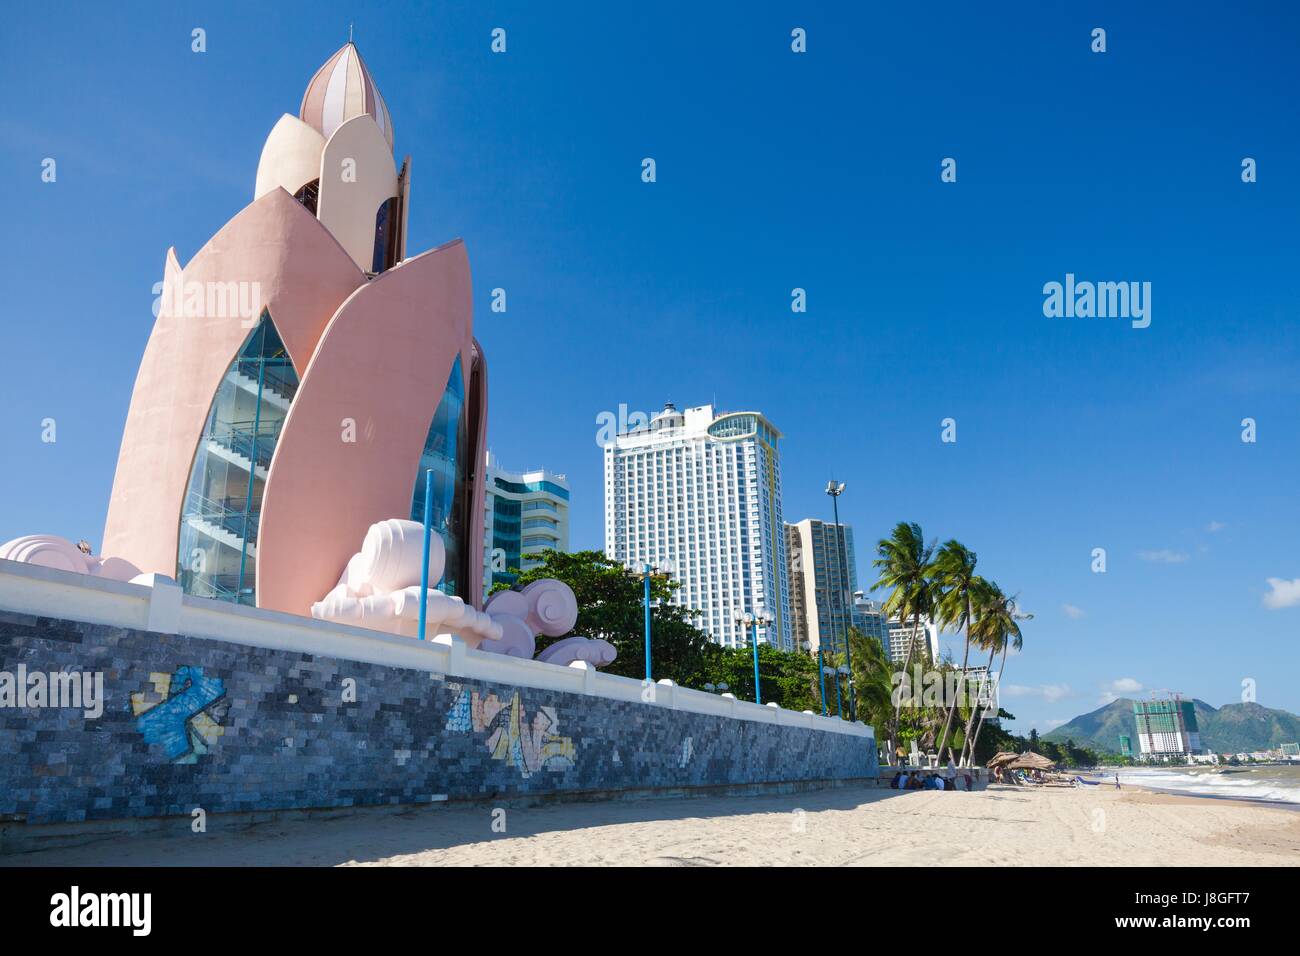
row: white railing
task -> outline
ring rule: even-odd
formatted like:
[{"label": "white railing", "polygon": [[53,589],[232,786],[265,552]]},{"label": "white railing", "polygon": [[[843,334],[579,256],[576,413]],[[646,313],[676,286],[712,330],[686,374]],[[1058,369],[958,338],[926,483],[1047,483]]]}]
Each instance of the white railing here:
[{"label": "white railing", "polygon": [[646,704],[670,709],[873,738],[873,730],[867,725],[740,700],[675,685],[666,679],[650,686],[636,679],[604,674],[581,661],[567,667],[472,650],[459,638],[445,633],[425,642],[367,629],[187,595],[169,579],[161,578],[151,585],[125,583],[0,559],[0,610],[39,616],[215,640],[233,644],[311,654],[481,680]]}]

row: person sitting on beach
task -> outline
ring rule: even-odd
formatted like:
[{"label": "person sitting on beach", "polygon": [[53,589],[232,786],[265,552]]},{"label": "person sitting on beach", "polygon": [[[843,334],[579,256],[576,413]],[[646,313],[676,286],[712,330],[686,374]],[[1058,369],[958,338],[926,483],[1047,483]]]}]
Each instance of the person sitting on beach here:
[{"label": "person sitting on beach", "polygon": [[918,790],[923,788],[923,784],[917,772],[916,771],[912,771],[908,778],[907,789],[912,790]]},{"label": "person sitting on beach", "polygon": [[900,769],[891,780],[890,786],[893,790],[902,789],[906,783],[906,774]]}]

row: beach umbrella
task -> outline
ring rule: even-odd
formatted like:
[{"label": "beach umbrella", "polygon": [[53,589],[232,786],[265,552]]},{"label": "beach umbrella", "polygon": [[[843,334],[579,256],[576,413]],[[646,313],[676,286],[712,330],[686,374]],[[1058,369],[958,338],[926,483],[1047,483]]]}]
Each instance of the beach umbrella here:
[{"label": "beach umbrella", "polygon": [[1008,763],[1020,756],[1013,752],[999,752],[987,761],[985,766],[990,769]]},{"label": "beach umbrella", "polygon": [[1038,754],[1030,752],[1018,756],[1006,764],[1008,769],[1041,770],[1052,770],[1055,765],[1052,761]]}]

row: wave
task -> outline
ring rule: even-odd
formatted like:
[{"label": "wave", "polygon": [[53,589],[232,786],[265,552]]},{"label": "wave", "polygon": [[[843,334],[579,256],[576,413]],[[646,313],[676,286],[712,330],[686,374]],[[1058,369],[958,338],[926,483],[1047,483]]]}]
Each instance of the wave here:
[{"label": "wave", "polygon": [[1185,794],[1257,801],[1261,802],[1300,805],[1300,768],[1288,767],[1261,767],[1226,773],[1202,769],[1160,769],[1134,768],[1122,769],[1118,772],[1121,783],[1151,789]]}]

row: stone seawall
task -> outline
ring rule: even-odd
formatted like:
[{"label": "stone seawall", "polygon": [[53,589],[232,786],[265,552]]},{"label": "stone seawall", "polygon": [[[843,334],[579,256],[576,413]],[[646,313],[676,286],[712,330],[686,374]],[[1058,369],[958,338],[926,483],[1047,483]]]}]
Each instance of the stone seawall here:
[{"label": "stone seawall", "polygon": [[[230,635],[221,639],[0,610],[0,821],[39,824],[210,813],[231,813],[501,799],[862,779],[876,775],[876,746],[868,728],[661,685],[471,651],[448,636],[418,648],[411,666],[376,661],[413,653],[405,639],[347,633],[346,640],[378,642],[379,648],[357,645],[371,661],[238,642],[240,623],[265,612],[219,608],[185,597],[183,609],[229,615]],[[102,681],[102,700],[58,707],[82,681]],[[301,643],[302,638],[269,640],[265,622],[258,643]],[[312,622],[289,624],[312,635]],[[24,698],[4,700],[6,686]]]}]

